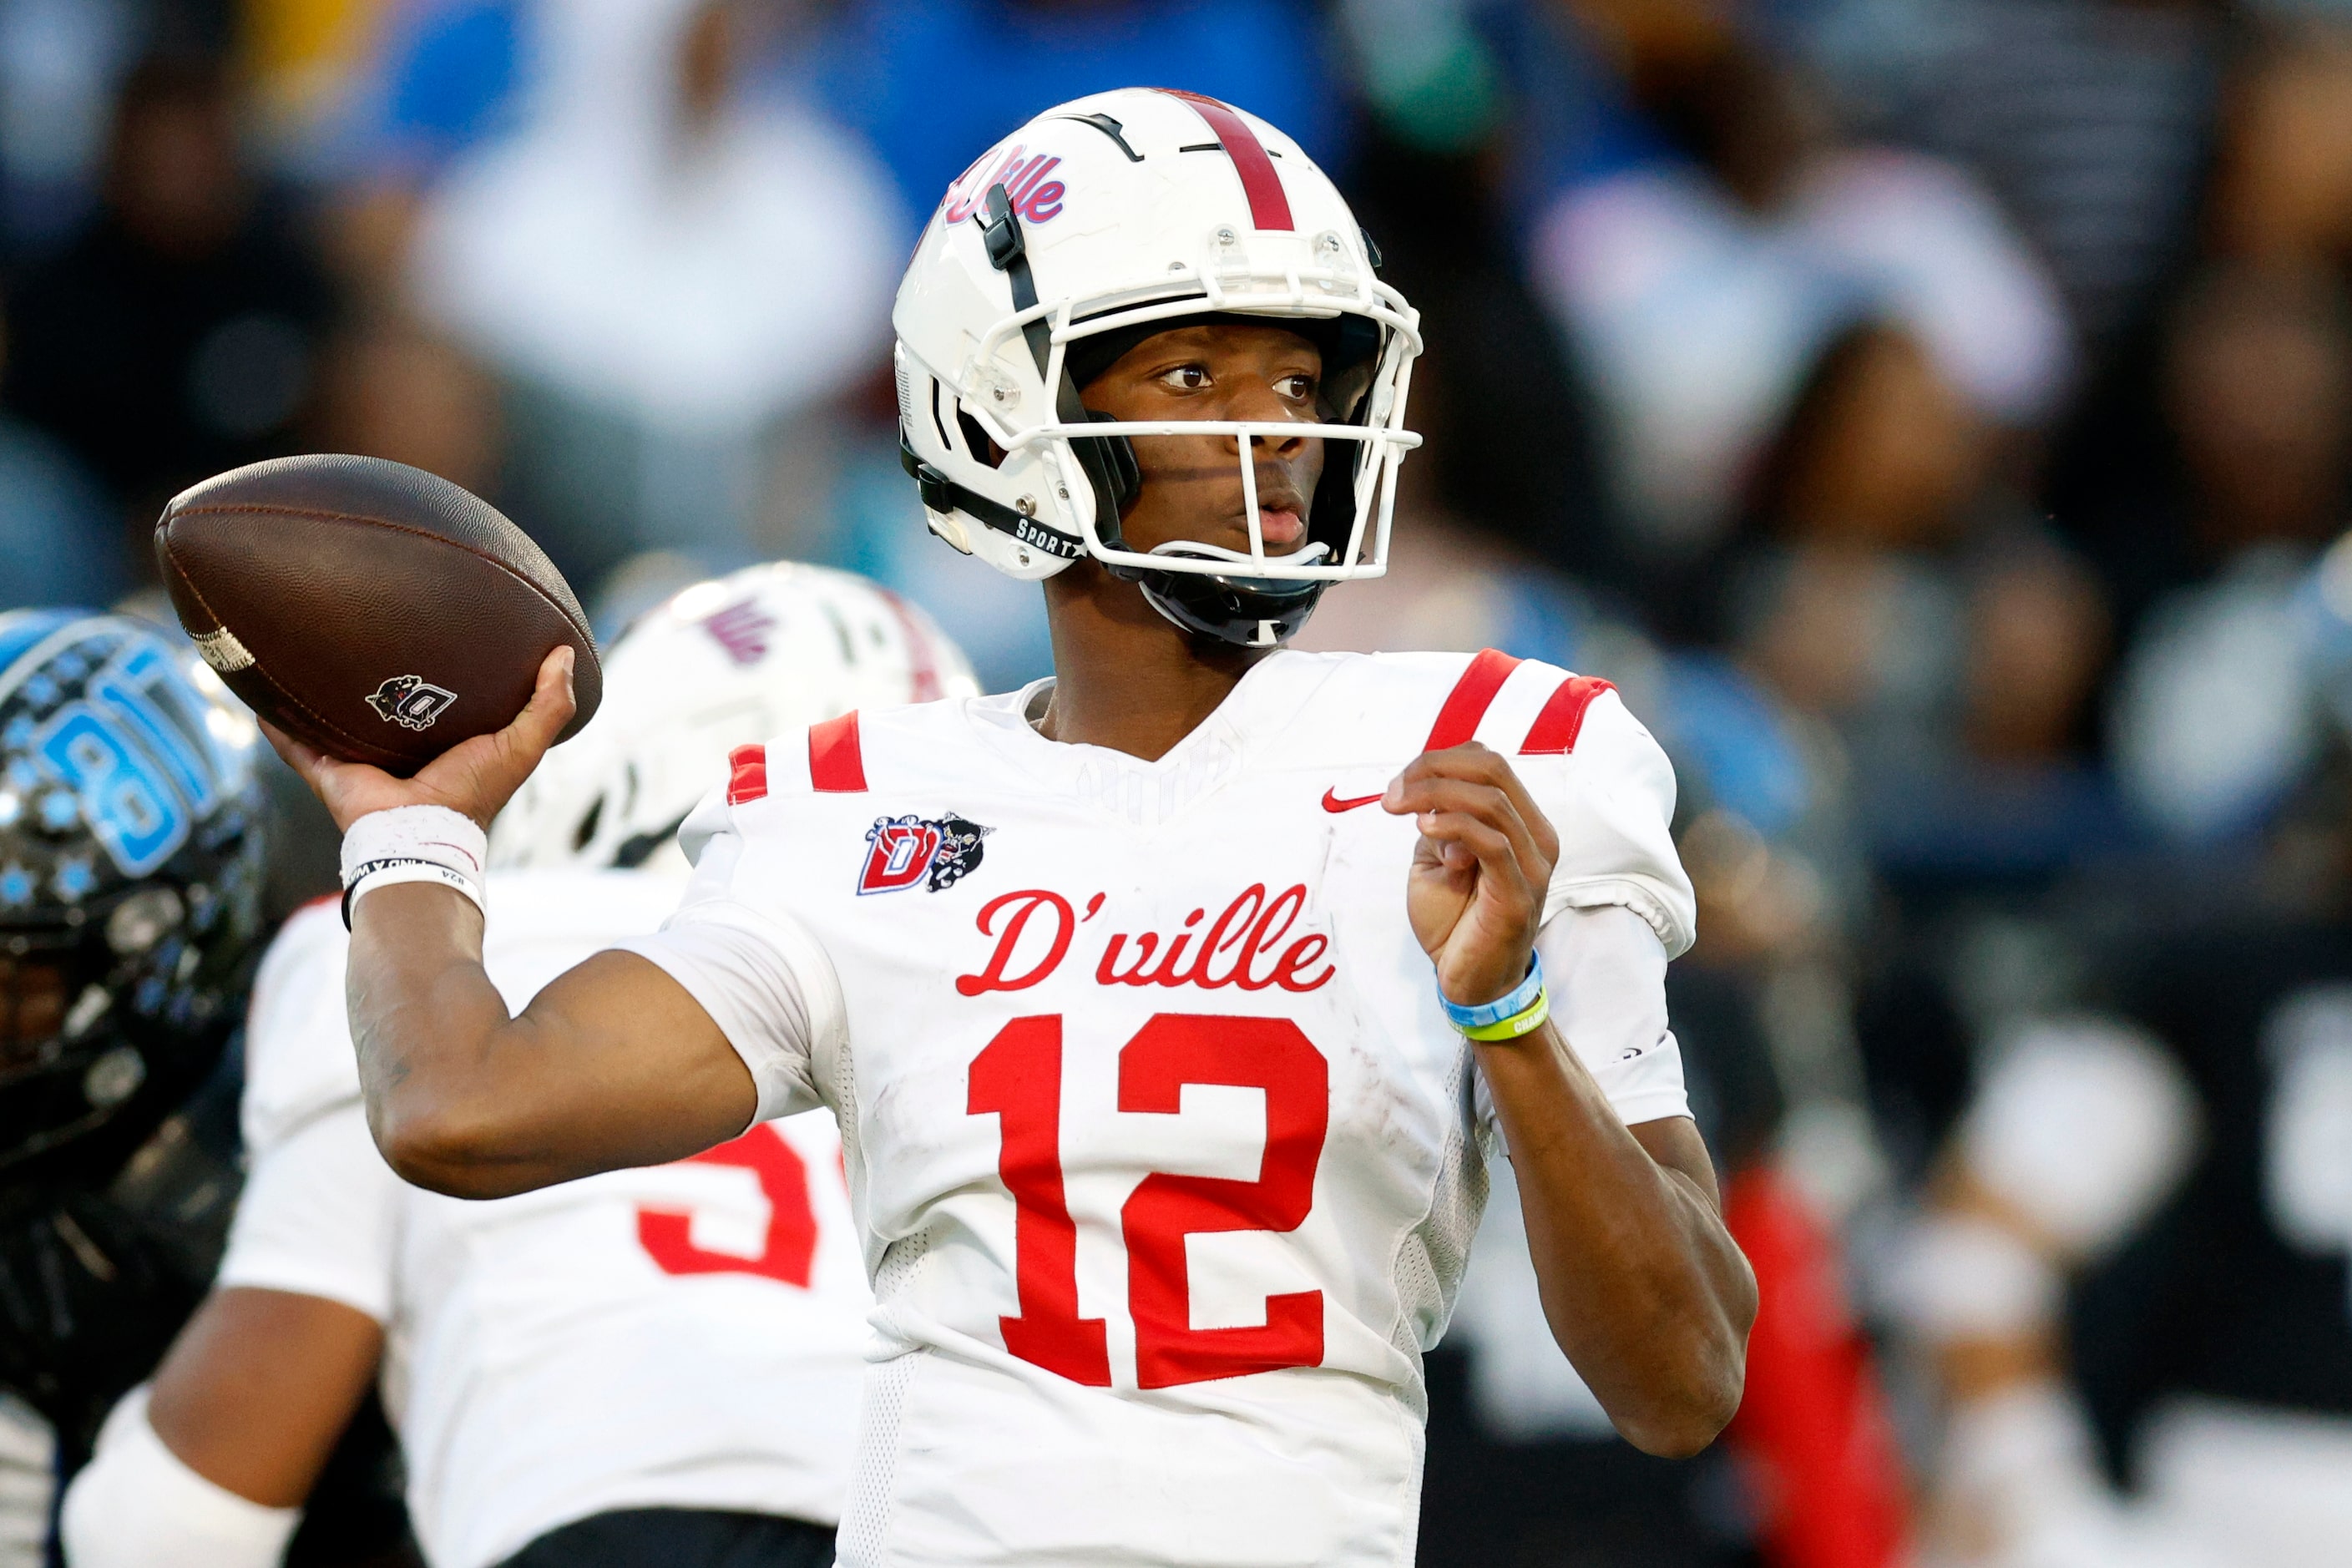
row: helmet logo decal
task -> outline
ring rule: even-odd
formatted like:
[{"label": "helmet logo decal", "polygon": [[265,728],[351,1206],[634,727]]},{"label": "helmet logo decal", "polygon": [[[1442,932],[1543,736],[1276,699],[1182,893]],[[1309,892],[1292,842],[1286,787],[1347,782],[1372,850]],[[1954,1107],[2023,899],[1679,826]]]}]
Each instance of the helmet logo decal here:
[{"label": "helmet logo decal", "polygon": [[1218,100],[1179,89],[1159,89],[1189,104],[1209,126],[1236,170],[1251,211],[1252,226],[1258,230],[1292,230],[1296,227],[1287,196],[1268,152],[1238,111]]},{"label": "helmet logo decal", "polygon": [[982,858],[982,839],[994,830],[950,814],[930,820],[912,815],[878,818],[866,835],[868,848],[858,879],[857,892],[862,895],[906,890],[920,884],[934,892],[946,890],[979,867]]},{"label": "helmet logo decal", "polygon": [[[1042,153],[1031,158],[1023,145],[1015,144],[1000,159],[988,154],[973,164],[950,187],[940,216],[947,226],[961,222],[980,209],[989,189],[999,184],[1004,185],[1013,211],[1025,222],[1041,225],[1060,214],[1066,191],[1066,183],[1046,177],[1063,160]],[[993,173],[982,176],[982,172],[992,167]]]},{"label": "helmet logo decal", "polygon": [[769,651],[767,634],[776,629],[779,623],[763,610],[755,599],[748,598],[726,606],[698,622],[738,667],[757,664]]},{"label": "helmet logo decal", "polygon": [[413,674],[388,678],[365,700],[383,720],[417,731],[429,728],[457,700],[456,693],[431,684]]},{"label": "helmet logo decal", "polygon": [[[60,704],[27,739],[27,748],[37,768],[73,793],[54,797],[71,814],[52,827],[67,827],[77,814],[124,876],[143,877],[163,865],[184,844],[198,818],[216,805],[222,795],[215,760],[201,748],[200,716],[173,712],[171,658],[158,644],[140,638],[89,679],[82,696]],[[85,862],[62,863],[53,882],[70,901],[94,889],[96,878]]]}]

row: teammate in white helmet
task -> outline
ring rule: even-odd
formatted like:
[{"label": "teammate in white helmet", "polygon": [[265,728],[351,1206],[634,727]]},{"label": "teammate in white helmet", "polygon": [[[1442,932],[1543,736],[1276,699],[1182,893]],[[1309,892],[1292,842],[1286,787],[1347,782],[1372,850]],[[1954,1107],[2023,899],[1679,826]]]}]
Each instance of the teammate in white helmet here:
[{"label": "teammate in white helmet", "polygon": [[936,532],[1008,572],[1044,580],[1056,675],[1012,695],[845,717],[737,752],[730,784],[686,826],[694,883],[661,934],[620,944],[551,982],[518,1017],[485,971],[463,856],[571,712],[564,655],[551,658],[527,713],[404,781],[280,742],[348,830],[354,1032],[378,1143],[408,1178],[440,1191],[492,1197],[694,1151],[813,1104],[835,1111],[877,1301],[843,1564],[1403,1564],[1413,1561],[1422,1449],[1420,1354],[1443,1331],[1499,1142],[1513,1159],[1545,1307],[1559,1343],[1627,1437],[1661,1455],[1704,1447],[1737,1407],[1754,1284],[1725,1227],[1664,1016],[1664,965],[1692,941],[1693,897],[1670,840],[1671,769],[1607,683],[1499,655],[1311,656],[1281,648],[1329,584],[1381,572],[1417,327],[1330,182],[1287,136],[1220,101],[1129,89],[1064,104],[1024,125],[961,177],[926,226],[896,307],[903,442]]},{"label": "teammate in white helmet", "polygon": [[[344,1009],[346,934],[337,909],[321,903],[293,917],[266,959],[248,1026],[244,1122],[252,1170],[215,1289],[155,1377],[121,1405],[65,1505],[65,1542],[74,1568],[237,1568],[275,1563],[343,1423],[369,1384],[380,1380],[404,1447],[413,1526],[433,1568],[825,1567],[847,1489],[867,1294],[832,1117],[822,1110],[761,1124],[686,1163],[611,1173],[529,1195],[472,1205],[404,1185],[370,1140]],[[605,709],[582,737],[551,756],[499,819],[487,973],[518,1005],[551,977],[611,942],[652,931],[677,900],[687,870],[674,832],[741,740],[849,710],[974,693],[963,658],[922,615],[859,577],[779,563],[689,588],[636,623],[610,653]]]}]

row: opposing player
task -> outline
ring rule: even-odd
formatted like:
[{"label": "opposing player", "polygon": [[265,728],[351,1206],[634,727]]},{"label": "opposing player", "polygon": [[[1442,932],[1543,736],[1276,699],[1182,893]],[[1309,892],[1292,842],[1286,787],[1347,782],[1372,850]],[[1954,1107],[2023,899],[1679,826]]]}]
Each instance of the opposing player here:
[{"label": "opposing player", "polygon": [[960,178],[925,230],[897,303],[902,435],[935,531],[1008,573],[1044,581],[1057,674],[1014,695],[849,716],[736,753],[731,784],[687,824],[695,882],[667,926],[557,977],[516,1017],[485,971],[468,853],[570,711],[560,652],[522,718],[402,781],[281,742],[343,824],[352,921],[351,1007],[373,1131],[396,1169],[436,1190],[488,1197],[690,1152],[818,1102],[835,1111],[878,1304],[843,1563],[1405,1563],[1412,1560],[1421,1454],[1419,1354],[1442,1331],[1485,1191],[1484,1156],[1498,1136],[1513,1157],[1544,1302],[1559,1342],[1628,1437],[1664,1455],[1701,1448],[1736,1408],[1754,1296],[1685,1105],[1662,995],[1664,964],[1691,941],[1692,898],[1668,835],[1671,769],[1607,684],[1501,656],[1310,657],[1280,649],[1330,583],[1380,572],[1417,330],[1334,187],[1288,137],[1221,102],[1132,89],[1076,100],[1030,121]]},{"label": "opposing player", "polygon": [[266,849],[253,722],[189,649],[136,619],[68,608],[0,613],[0,1563],[17,1568],[46,1561],[55,1475],[79,1468],[112,1400],[146,1373],[198,1299],[217,1255],[236,1184],[233,1075],[219,1068],[259,952]]},{"label": "opposing player", "polygon": [[[369,1141],[343,1006],[346,935],[337,909],[320,904],[291,920],[266,960],[247,1035],[245,1119],[252,1172],[214,1291],[153,1380],[116,1410],[99,1457],[68,1494],[65,1538],[74,1567],[273,1564],[352,1407],[380,1376],[404,1444],[413,1523],[434,1568],[828,1565],[847,1481],[867,1296],[831,1117],[822,1110],[761,1125],[687,1163],[610,1173],[529,1196],[470,1205],[404,1186]],[[851,709],[974,693],[968,665],[919,613],[848,574],[776,564],[693,587],[640,620],[611,652],[604,710],[580,739],[555,752],[499,820],[488,971],[516,999],[608,942],[652,931],[677,901],[687,872],[674,833],[740,740]]]}]

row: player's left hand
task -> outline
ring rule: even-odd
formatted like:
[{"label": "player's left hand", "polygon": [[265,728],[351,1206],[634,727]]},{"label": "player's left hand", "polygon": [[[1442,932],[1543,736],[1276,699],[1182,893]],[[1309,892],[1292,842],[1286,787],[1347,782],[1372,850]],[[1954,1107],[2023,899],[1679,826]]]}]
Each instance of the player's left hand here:
[{"label": "player's left hand", "polygon": [[1507,994],[1526,977],[1558,849],[1558,837],[1504,757],[1474,742],[1418,756],[1389,786],[1381,804],[1391,814],[1414,816],[1420,830],[1406,890],[1409,917],[1417,937],[1434,963],[1442,994],[1460,1005],[1478,1005]]}]

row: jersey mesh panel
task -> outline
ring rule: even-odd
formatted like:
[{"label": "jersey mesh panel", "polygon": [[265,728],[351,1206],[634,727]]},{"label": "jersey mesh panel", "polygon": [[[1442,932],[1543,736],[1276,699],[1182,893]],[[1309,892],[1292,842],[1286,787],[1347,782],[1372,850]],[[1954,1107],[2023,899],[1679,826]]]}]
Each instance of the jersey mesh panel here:
[{"label": "jersey mesh panel", "polygon": [[[842,1562],[877,1564],[886,1561],[884,1551],[889,1529],[905,1395],[922,1352],[903,1354],[880,1370],[869,1373],[859,1421],[859,1450],[854,1470],[856,1489],[841,1528],[840,1547]],[[873,1286],[877,1306],[887,1305],[907,1288],[929,1250],[932,1236],[926,1229],[889,1243],[874,1272]]]},{"label": "jersey mesh panel", "polygon": [[860,1411],[855,1489],[838,1533],[839,1562],[877,1567],[886,1562],[903,1414],[908,1388],[923,1352],[904,1354],[868,1374]]},{"label": "jersey mesh panel", "polygon": [[865,1215],[865,1168],[859,1129],[855,1055],[845,1040],[842,1048],[833,1054],[830,1068],[833,1094],[832,1102],[842,1144],[843,1171],[850,1184],[853,1207],[862,1226]]},{"label": "jersey mesh panel", "polygon": [[1426,1392],[1418,1374],[1423,1352],[1437,1342],[1448,1323],[1489,1191],[1489,1173],[1472,1138],[1473,1101],[1465,1090],[1469,1081],[1469,1058],[1466,1046],[1450,1075],[1445,1093],[1448,1101],[1462,1108],[1462,1117],[1447,1132],[1428,1215],[1401,1239],[1392,1269],[1401,1310],[1391,1332],[1391,1343],[1413,1363],[1417,1374],[1407,1398],[1418,1415],[1426,1420]]},{"label": "jersey mesh panel", "polygon": [[910,1281],[930,1244],[930,1233],[927,1230],[897,1239],[887,1247],[875,1273],[873,1287],[877,1304],[887,1304],[896,1298]]}]

